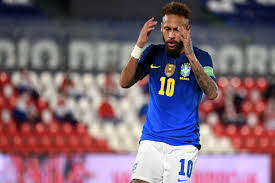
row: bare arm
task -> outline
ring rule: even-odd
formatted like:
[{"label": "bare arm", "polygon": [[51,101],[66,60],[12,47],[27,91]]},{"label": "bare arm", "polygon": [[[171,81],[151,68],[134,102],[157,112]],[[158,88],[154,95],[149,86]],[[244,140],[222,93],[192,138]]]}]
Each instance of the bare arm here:
[{"label": "bare arm", "polygon": [[123,88],[128,88],[135,84],[141,77],[142,75],[142,68],[138,67],[138,59],[135,58],[131,56],[128,61],[128,62],[124,68],[123,69],[121,73],[120,80],[120,86]]},{"label": "bare arm", "polygon": [[202,90],[209,99],[215,99],[217,96],[217,90],[218,92],[217,86],[213,79],[206,73],[199,62],[196,57],[188,57],[191,67],[193,71],[198,84]]},{"label": "bare arm", "polygon": [[198,60],[197,59],[194,53],[193,48],[190,32],[191,30],[190,26],[187,28],[183,26],[178,29],[182,32],[182,40],[184,44],[184,51],[190,63],[191,67],[193,71],[198,84],[207,97],[212,100],[216,98],[218,94],[218,89],[216,84],[213,80],[204,70],[202,66]]},{"label": "bare arm", "polygon": [[[141,78],[143,74],[143,70],[139,65],[138,67],[138,62],[139,58],[135,58],[132,56],[131,56],[128,61],[128,62],[121,72],[120,81],[120,86],[123,88],[128,88],[135,84]],[[151,32],[155,29],[154,27],[157,23],[158,22],[154,21],[154,18],[152,18],[146,22],[140,32],[139,37],[136,44],[139,48],[143,48],[146,43]]]}]

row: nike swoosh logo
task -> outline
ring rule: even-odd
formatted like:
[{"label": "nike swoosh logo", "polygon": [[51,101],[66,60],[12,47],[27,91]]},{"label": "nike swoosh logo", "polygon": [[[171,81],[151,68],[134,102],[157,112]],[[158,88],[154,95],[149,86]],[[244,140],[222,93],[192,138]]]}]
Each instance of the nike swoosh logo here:
[{"label": "nike swoosh logo", "polygon": [[160,68],[160,66],[154,66],[153,64],[149,67],[154,68]]},{"label": "nike swoosh logo", "polygon": [[184,180],[178,179],[178,182],[184,182],[188,180]]}]

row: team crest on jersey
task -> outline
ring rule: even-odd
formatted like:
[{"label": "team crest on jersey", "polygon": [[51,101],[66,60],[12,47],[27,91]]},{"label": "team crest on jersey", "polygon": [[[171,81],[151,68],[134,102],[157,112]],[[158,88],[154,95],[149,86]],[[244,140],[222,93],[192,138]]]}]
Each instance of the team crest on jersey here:
[{"label": "team crest on jersey", "polygon": [[182,77],[179,78],[182,80],[189,80],[188,76],[189,76],[191,72],[191,68],[190,63],[184,63],[186,64],[182,64],[181,68],[181,72],[180,73]]},{"label": "team crest on jersey", "polygon": [[166,64],[165,70],[165,74],[168,78],[169,77],[173,75],[175,71],[176,65],[172,64]]}]

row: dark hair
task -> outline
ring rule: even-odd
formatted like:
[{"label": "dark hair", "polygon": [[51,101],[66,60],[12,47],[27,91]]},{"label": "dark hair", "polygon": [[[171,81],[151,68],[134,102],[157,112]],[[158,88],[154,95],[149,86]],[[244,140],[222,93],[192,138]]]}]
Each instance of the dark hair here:
[{"label": "dark hair", "polygon": [[162,17],[166,15],[172,14],[185,17],[186,18],[190,20],[191,16],[191,11],[186,5],[186,4],[179,2],[171,2],[167,4],[162,8]]}]

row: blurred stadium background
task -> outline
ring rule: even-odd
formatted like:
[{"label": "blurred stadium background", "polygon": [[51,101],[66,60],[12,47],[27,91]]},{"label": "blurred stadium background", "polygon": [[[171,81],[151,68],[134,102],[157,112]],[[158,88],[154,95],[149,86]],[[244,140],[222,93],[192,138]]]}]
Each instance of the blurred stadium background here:
[{"label": "blurred stadium background", "polygon": [[[98,1],[82,0],[74,1],[58,0],[0,0],[0,173],[0,183],[129,183],[133,163],[147,109],[148,95],[147,77],[131,89],[125,90],[119,87],[119,75],[131,52],[143,23],[152,16],[161,21],[160,13],[161,7],[169,1],[147,0],[134,1],[120,0]],[[192,9],[192,34],[194,44],[208,51],[212,56],[219,89],[219,97],[212,102],[203,98],[200,108],[201,151],[192,183],[268,183],[275,182],[275,40],[275,0],[190,0],[184,2]],[[151,34],[150,43],[162,43],[162,37],[159,28]]]}]

